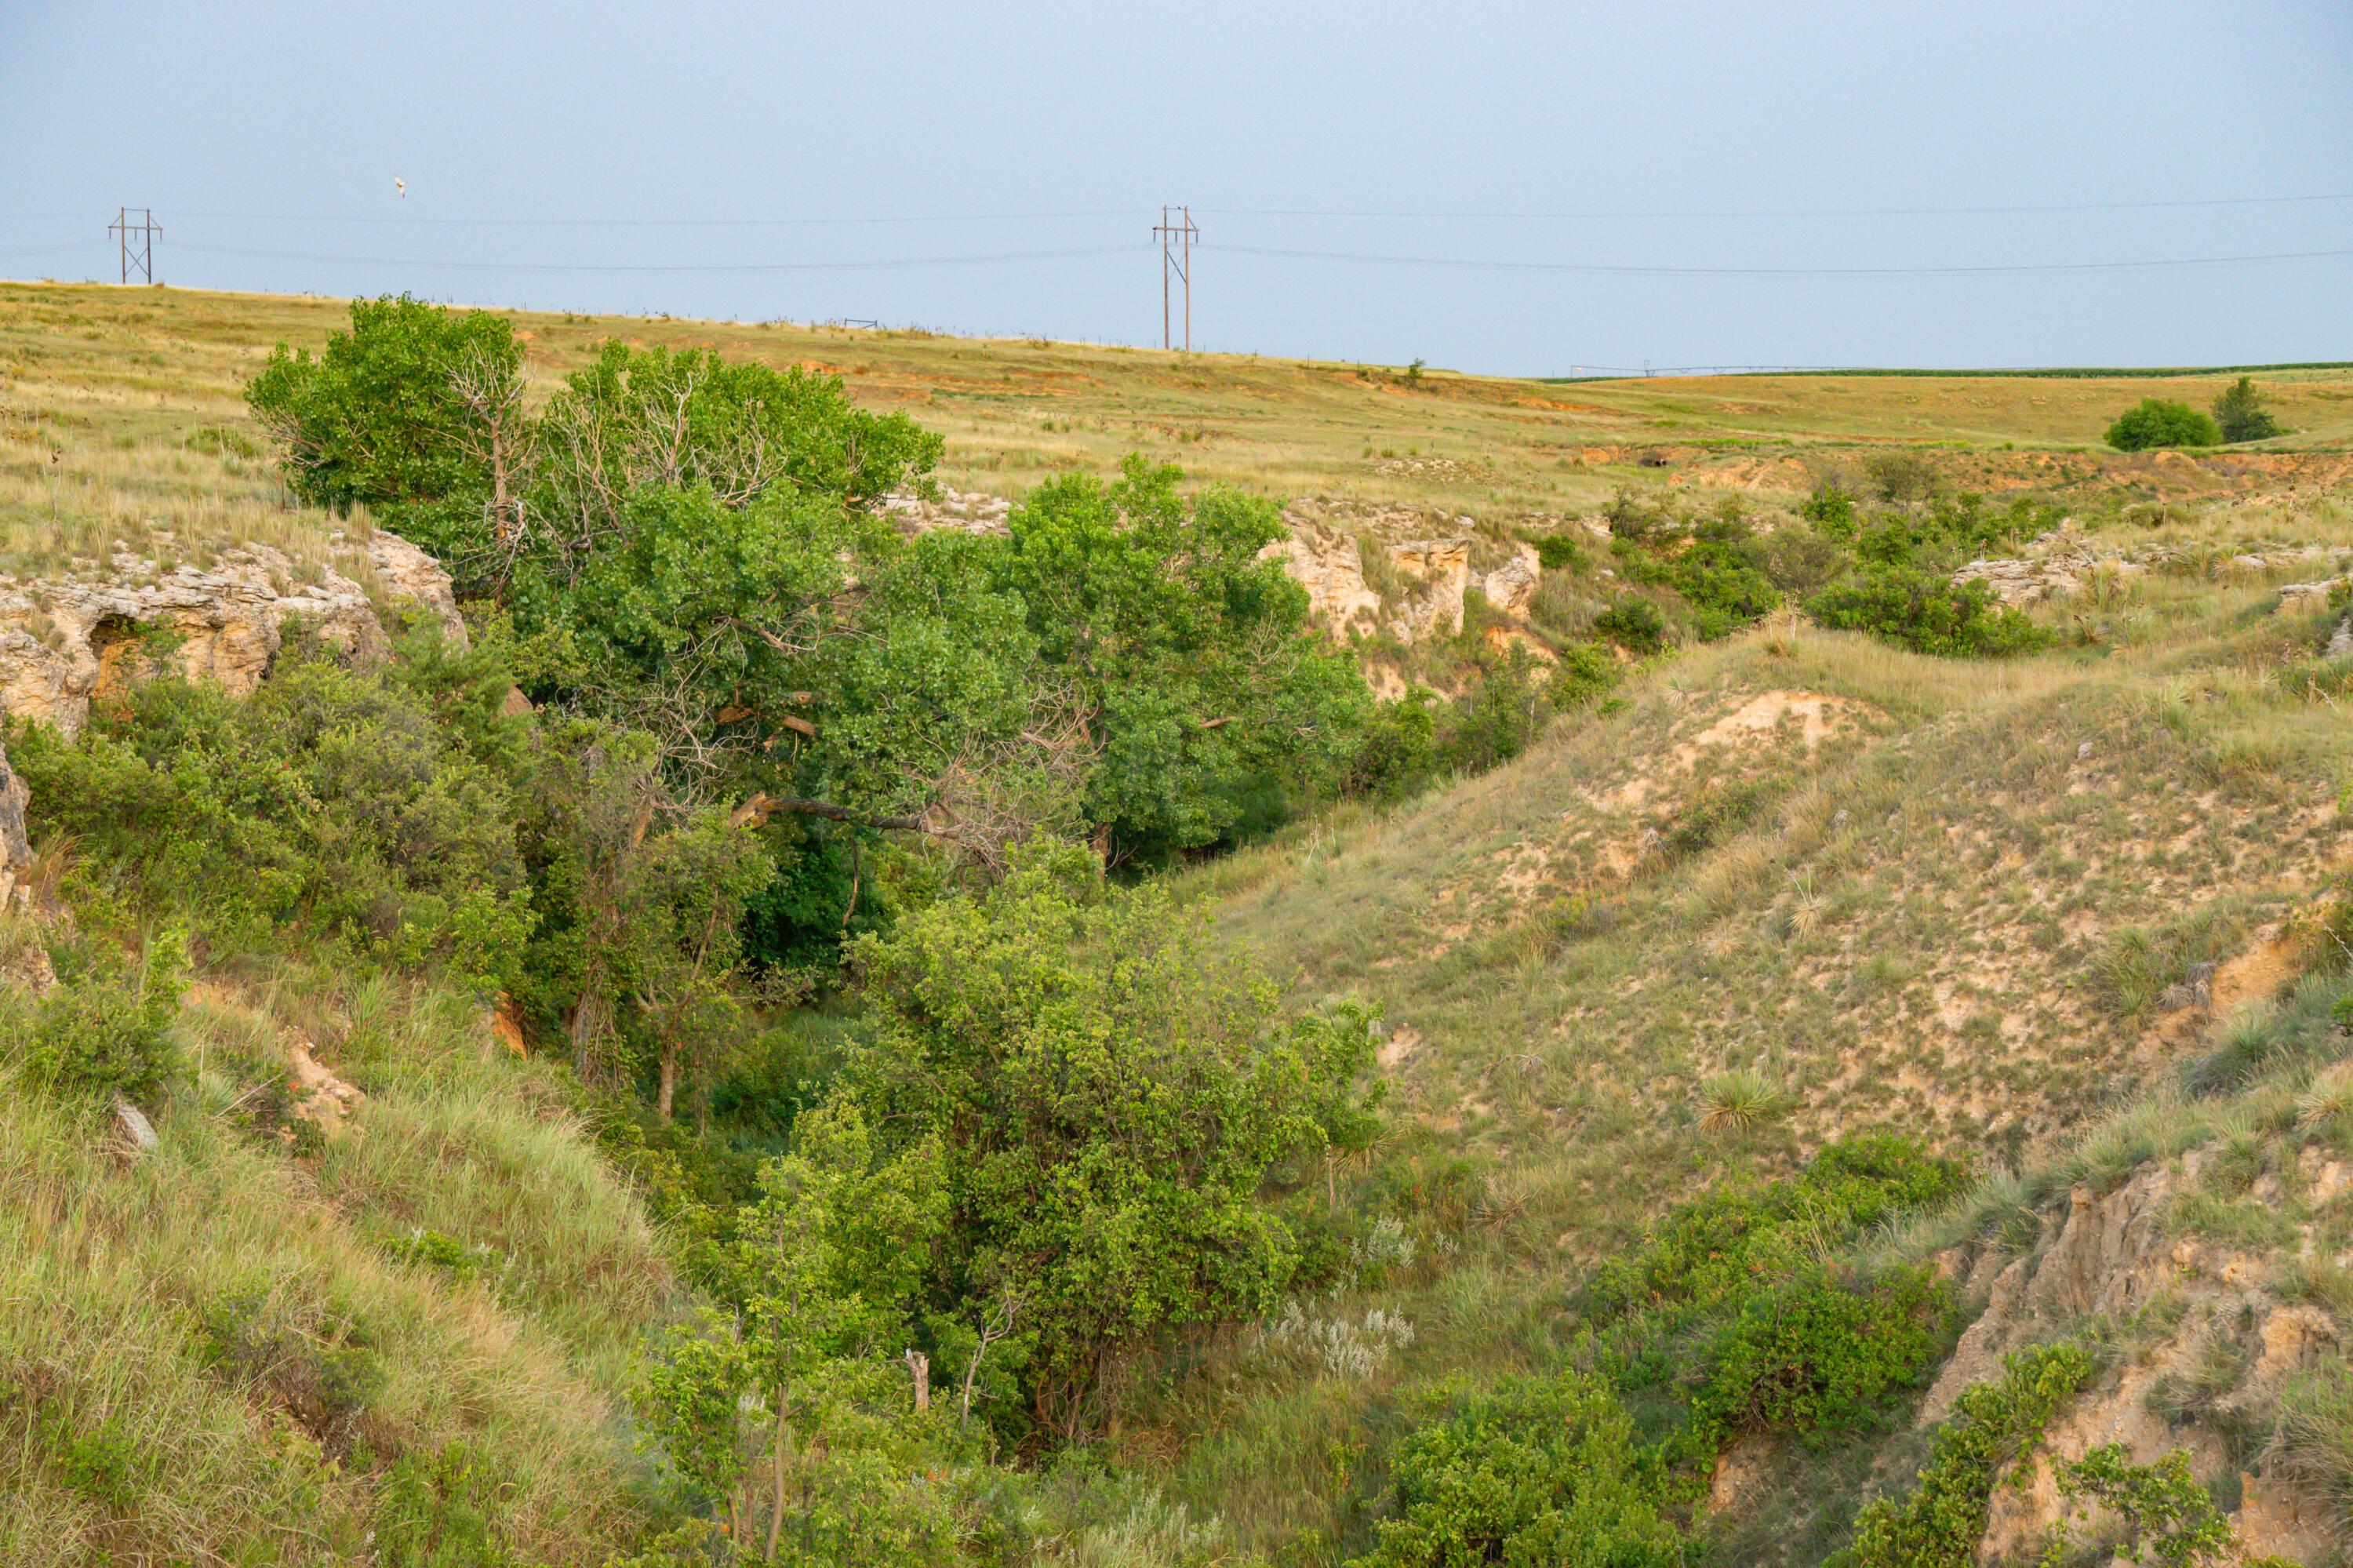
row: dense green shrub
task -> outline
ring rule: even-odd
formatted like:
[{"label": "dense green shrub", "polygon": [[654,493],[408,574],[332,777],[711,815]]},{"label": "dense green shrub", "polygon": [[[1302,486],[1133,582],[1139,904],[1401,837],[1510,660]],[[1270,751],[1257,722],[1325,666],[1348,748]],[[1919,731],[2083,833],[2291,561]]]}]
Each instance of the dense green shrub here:
[{"label": "dense green shrub", "polygon": [[1539,668],[1526,652],[1516,648],[1485,672],[1483,678],[1451,706],[1440,723],[1436,757],[1441,768],[1466,773],[1481,772],[1519,756],[1536,736],[1552,710],[1549,687],[1538,679]]},{"label": "dense green shrub", "polygon": [[1968,1178],[1964,1165],[1927,1156],[1907,1140],[1884,1135],[1866,1135],[1827,1145],[1796,1179],[1757,1189],[1725,1186],[1676,1207],[1651,1226],[1639,1245],[1604,1263],[1588,1289],[1588,1306],[1604,1319],[1636,1312],[1718,1308],[1805,1266],[1822,1245],[1835,1245],[1894,1214],[1935,1205],[1957,1194]]},{"label": "dense green shrub", "polygon": [[2195,448],[2217,445],[2225,438],[2213,418],[2179,402],[2150,397],[2118,417],[2105,434],[2107,444],[2120,450],[2134,451],[2165,448]]},{"label": "dense green shrub", "polygon": [[1943,575],[1903,567],[1882,567],[1814,594],[1805,602],[1806,612],[1825,628],[1866,631],[1921,652],[1951,657],[2000,657],[2037,651],[2050,645],[2052,635],[2015,609],[2001,605],[1983,582],[1956,584]]},{"label": "dense green shrub", "polygon": [[1540,567],[1545,572],[1569,572],[1582,569],[1587,564],[1587,556],[1577,540],[1567,534],[1530,534],[1522,535],[1535,550]]},{"label": "dense green shrub", "polygon": [[1907,450],[1893,450],[1870,454],[1862,460],[1862,466],[1874,492],[1882,501],[1905,506],[1930,498],[1941,488],[1942,477],[1926,453]]},{"label": "dense green shrub", "polygon": [[116,1093],[144,1103],[186,1072],[174,1031],[185,979],[186,953],[177,930],[166,929],[149,941],[142,957],[125,964],[90,959],[79,974],[71,974],[41,999],[32,1015],[26,1064],[35,1078],[66,1088]]},{"label": "dense green shrub", "polygon": [[250,698],[235,699],[213,684],[159,679],[135,686],[121,705],[100,706],[73,743],[37,726],[11,736],[11,758],[30,785],[36,824],[73,840],[88,877],[104,879],[145,915],[191,917],[196,936],[214,947],[252,946],[298,927],[408,965],[430,959],[491,990],[512,984],[533,925],[525,867],[515,839],[520,809],[512,775],[469,746],[496,726],[472,729],[454,706],[406,683],[399,668],[381,673],[344,669],[319,652],[295,649]]},{"label": "dense green shrub", "polygon": [[[2057,1489],[2070,1514],[2054,1531],[2045,1561],[2064,1561],[2074,1541],[2079,1516],[2097,1517],[2102,1537],[2120,1533],[2116,1555],[2134,1564],[2152,1561],[2162,1568],[2205,1568],[2242,1560],[2235,1532],[2208,1489],[2195,1478],[2187,1453],[2177,1449],[2145,1466],[2132,1463],[2126,1445],[2113,1442],[2092,1448],[2079,1459],[2055,1465]],[[2267,1557],[2254,1565],[2281,1564],[2282,1559]]]},{"label": "dense green shrub", "polygon": [[1852,540],[1856,530],[1856,498],[1835,484],[1825,483],[1819,486],[1797,508],[1798,515],[1812,523],[1820,533],[1836,542],[1844,543]]},{"label": "dense green shrub", "polygon": [[2282,432],[2277,421],[2263,406],[2260,396],[2250,376],[2242,376],[2215,399],[2211,410],[2222,441],[2234,443],[2269,439]]},{"label": "dense green shrub", "polygon": [[1705,1376],[1691,1401],[1694,1425],[1722,1440],[1751,1431],[1788,1431],[1803,1435],[1850,1430],[1873,1425],[1892,1393],[1914,1385],[1948,1343],[1954,1305],[1952,1289],[1927,1269],[1892,1269],[1868,1280],[1837,1278],[1816,1265],[1748,1298],[1707,1345]]},{"label": "dense green shrub", "polygon": [[1391,1469],[1391,1516],[1381,1522],[1375,1549],[1354,1561],[1355,1568],[1464,1568],[1489,1563],[1570,1568],[1682,1568],[1693,1549],[1668,1512],[1685,1494],[1657,1446],[1643,1441],[1608,1383],[1572,1371],[1551,1378],[1520,1380],[1493,1393],[1466,1400],[1446,1416],[1420,1426],[1400,1446]]},{"label": "dense green shrub", "polygon": [[1639,583],[1673,589],[1689,608],[1694,633],[1704,641],[1722,638],[1767,614],[1782,601],[1778,590],[1754,560],[1746,535],[1708,534],[1704,532],[1670,555],[1647,557],[1635,554],[1626,557],[1628,575]]},{"label": "dense green shrub", "polygon": [[1561,648],[1549,687],[1549,702],[1554,710],[1567,712],[1590,704],[1614,687],[1622,677],[1622,664],[1608,649],[1592,642],[1573,642]]},{"label": "dense green shrub", "polygon": [[2034,1451],[2051,1417],[2092,1379],[2094,1365],[2089,1353],[2072,1343],[2029,1348],[2008,1356],[2002,1379],[1966,1389],[1932,1440],[1930,1456],[1909,1499],[1876,1498],[1860,1512],[1852,1543],[1830,1561],[1837,1568],[1971,1568],[1985,1529],[1992,1487],[2005,1467]]},{"label": "dense green shrub", "polygon": [[1644,599],[1626,597],[1616,601],[1594,618],[1593,628],[1596,634],[1638,654],[1656,652],[1662,644],[1665,630],[1665,619],[1656,606]]}]

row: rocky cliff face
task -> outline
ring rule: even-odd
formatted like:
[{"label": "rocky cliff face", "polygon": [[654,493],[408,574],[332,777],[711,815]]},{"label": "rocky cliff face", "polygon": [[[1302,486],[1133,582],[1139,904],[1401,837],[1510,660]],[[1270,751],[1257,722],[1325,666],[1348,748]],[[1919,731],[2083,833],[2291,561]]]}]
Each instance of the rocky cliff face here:
[{"label": "rocky cliff face", "polygon": [[[1493,607],[1513,617],[1525,614],[1542,578],[1535,547],[1515,542],[1501,565],[1482,573],[1472,570],[1474,520],[1425,508],[1327,500],[1293,503],[1282,514],[1290,535],[1268,546],[1261,558],[1281,559],[1287,573],[1307,588],[1312,611],[1339,642],[1380,631],[1407,645],[1462,631],[1466,592],[1478,587]],[[910,535],[941,529],[984,534],[1006,533],[1012,503],[1002,497],[943,489],[930,499],[902,491],[882,498],[881,511]],[[1377,553],[1367,569],[1366,548]]]},{"label": "rocky cliff face", "polygon": [[[2063,1510],[2049,1457],[2073,1461],[2103,1443],[2123,1443],[2137,1464],[2184,1449],[2200,1478],[2234,1480],[2241,1500],[2233,1521],[2247,1552],[2317,1563],[2328,1554],[2329,1503],[2232,1445],[2233,1435],[2262,1427],[2286,1381],[2342,1351],[2330,1315],[2310,1303],[2283,1298],[2266,1260],[2168,1222],[2168,1209],[2195,1188],[2210,1151],[2200,1150],[2172,1163],[2147,1163],[2121,1186],[2105,1193],[2079,1186],[2036,1250],[2014,1258],[1989,1249],[1968,1270],[1968,1293],[1986,1303],[1927,1395],[1918,1416],[1922,1425],[1942,1419],[1966,1387],[2000,1376],[2005,1352],[2104,1319],[2141,1341],[2052,1425],[2046,1450],[2010,1483],[1997,1487],[1978,1561],[1983,1565],[2027,1560]],[[2353,1188],[2353,1167],[2306,1150],[2295,1181],[2307,1195],[2334,1195]]]},{"label": "rocky cliff face", "polygon": [[29,901],[28,875],[31,869],[32,856],[26,831],[26,810],[29,800],[26,786],[9,768],[5,747],[0,747],[0,916],[4,916]]},{"label": "rocky cliff face", "polygon": [[290,559],[266,546],[246,546],[203,568],[185,565],[164,571],[150,559],[119,555],[108,575],[22,581],[0,574],[0,709],[74,733],[85,720],[90,701],[158,669],[174,669],[192,679],[210,679],[243,694],[264,677],[290,629],[303,629],[355,660],[383,657],[388,647],[377,603],[413,604],[461,644],[466,637],[447,574],[429,556],[397,536],[378,531],[364,541],[339,540],[333,565],[303,582]]}]

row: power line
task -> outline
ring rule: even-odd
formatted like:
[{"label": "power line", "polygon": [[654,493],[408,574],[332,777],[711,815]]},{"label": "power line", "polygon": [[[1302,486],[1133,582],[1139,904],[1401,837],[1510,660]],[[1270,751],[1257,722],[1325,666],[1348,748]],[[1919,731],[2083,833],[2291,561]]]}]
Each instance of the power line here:
[{"label": "power line", "polygon": [[[2244,195],[2113,201],[1942,206],[1687,209],[1413,209],[1288,207],[1204,207],[1207,216],[1487,221],[1642,219],[1774,219],[2019,215],[2302,205],[2353,201],[2353,191],[2273,195]],[[1149,209],[1121,207],[949,214],[881,214],[744,217],[539,217],[303,213],[169,209],[168,217],[266,222],[480,228],[623,228],[807,227],[1052,221],[1132,217]],[[23,222],[71,218],[81,213],[0,214],[0,221]]]},{"label": "power line", "polygon": [[1959,276],[2089,273],[2185,269],[2353,259],[2353,249],[2230,256],[2091,262],[1875,267],[1778,267],[1662,266],[1418,256],[1303,249],[1226,244],[1215,248],[1229,253],[1282,259],[1448,269],[1542,272],[1581,275],[1792,278],[1803,277]]},{"label": "power line", "polygon": [[100,243],[95,239],[82,239],[48,244],[10,248],[0,251],[0,256],[16,257],[89,251]]},{"label": "power line", "polygon": [[1206,216],[1454,220],[1748,219],[2020,215],[2024,214],[2154,210],[2353,201],[2353,192],[2278,196],[2208,197],[2105,202],[1896,207],[1767,208],[1700,210],[1595,210],[1586,211],[1329,209],[1314,208],[1204,208]]},{"label": "power line", "polygon": [[1134,243],[1085,248],[905,258],[884,258],[839,260],[720,263],[553,263],[480,261],[289,251],[182,242],[181,249],[271,260],[411,268],[512,272],[699,274],[703,273],[764,273],[911,269],[1084,258],[1133,253],[1139,248]]},{"label": "power line", "polygon": [[547,228],[617,228],[808,227],[1021,222],[1121,218],[1134,218],[1148,209],[1108,209],[932,215],[882,215],[772,217],[651,218],[554,217],[535,218],[420,216],[379,216],[170,210],[166,216],[182,218],[324,224]]}]

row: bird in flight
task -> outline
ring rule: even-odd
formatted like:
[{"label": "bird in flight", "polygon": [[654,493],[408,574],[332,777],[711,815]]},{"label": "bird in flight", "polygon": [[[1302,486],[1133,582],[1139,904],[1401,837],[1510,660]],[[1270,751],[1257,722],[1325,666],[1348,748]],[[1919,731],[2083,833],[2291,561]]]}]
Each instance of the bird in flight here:
[{"label": "bird in flight", "polygon": [[394,181],[397,194],[400,197],[405,198],[406,187],[405,179],[396,175]]}]

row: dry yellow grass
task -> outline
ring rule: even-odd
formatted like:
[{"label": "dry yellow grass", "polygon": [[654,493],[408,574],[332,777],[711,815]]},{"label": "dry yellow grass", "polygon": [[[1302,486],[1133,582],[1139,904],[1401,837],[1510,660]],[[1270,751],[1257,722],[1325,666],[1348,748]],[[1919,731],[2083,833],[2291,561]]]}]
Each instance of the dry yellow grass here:
[{"label": "dry yellow grass", "polygon": [[[2095,450],[2108,419],[2144,395],[2208,401],[2227,377],[1767,376],[1675,378],[1568,384],[1430,374],[1413,386],[1385,367],[904,332],[519,313],[534,380],[549,386],[610,336],[838,372],[861,401],[906,410],[949,441],[940,478],[953,487],[1013,493],[1071,466],[1106,471],[1132,450],[1179,463],[1198,477],[1283,495],[1325,495],[1430,504],[1487,516],[1588,511],[1624,483],[1697,484],[1788,494],[1890,447],[1928,446],[1955,482],[1990,487],[2137,487],[2154,493],[2243,493],[2353,474],[2353,370],[2293,371],[2262,378],[2291,435],[2257,450],[2205,456],[2122,456]],[[278,341],[315,347],[345,319],[342,300],[83,285],[0,284],[0,568],[52,566],[66,556],[170,529],[186,550],[257,537],[304,556],[326,521],[289,508],[245,418],[238,388]]]}]

